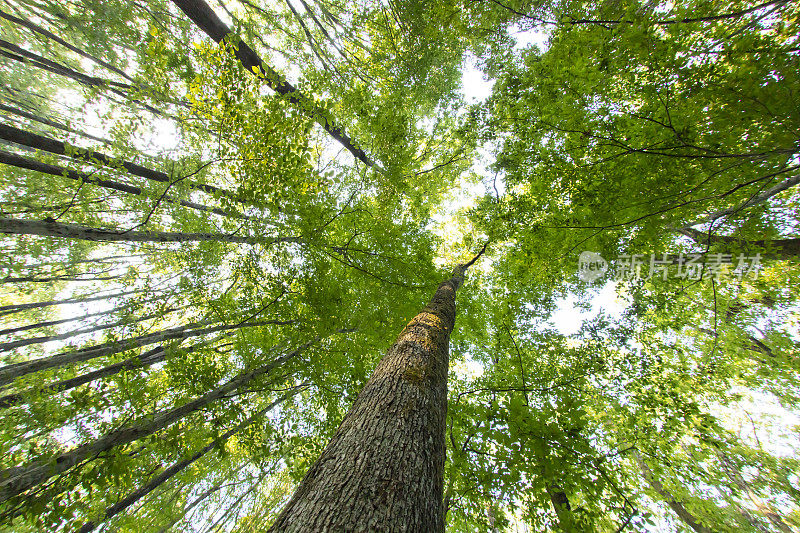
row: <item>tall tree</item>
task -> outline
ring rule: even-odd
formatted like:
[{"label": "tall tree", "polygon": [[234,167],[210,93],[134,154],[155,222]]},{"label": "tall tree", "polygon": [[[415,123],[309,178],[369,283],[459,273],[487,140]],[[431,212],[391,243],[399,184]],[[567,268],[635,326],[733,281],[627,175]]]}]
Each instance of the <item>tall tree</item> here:
[{"label": "tall tree", "polygon": [[[785,533],[800,527],[794,411],[800,399],[797,339],[798,279],[798,6],[785,0],[705,0],[591,2],[328,0],[241,1],[7,0],[0,14],[0,281],[0,480],[0,530],[229,531],[338,529],[449,531],[767,531]],[[493,244],[453,307],[465,266],[440,285],[441,269],[487,241]],[[281,398],[266,417],[257,414]]]},{"label": "tall tree", "polygon": [[463,283],[465,272],[485,251],[485,247],[468,263],[455,267],[451,278],[440,284],[428,305],[412,319],[379,363],[328,445],[304,477],[294,495],[268,531],[285,531],[351,529],[356,531],[409,529],[423,531],[444,531],[443,487],[450,334],[455,324],[456,312],[455,293]]}]

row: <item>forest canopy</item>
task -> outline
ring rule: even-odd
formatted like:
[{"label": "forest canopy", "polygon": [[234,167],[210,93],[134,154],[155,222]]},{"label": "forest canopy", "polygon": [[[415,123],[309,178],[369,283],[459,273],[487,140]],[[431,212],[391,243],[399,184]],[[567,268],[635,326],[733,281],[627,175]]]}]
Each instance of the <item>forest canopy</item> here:
[{"label": "forest canopy", "polygon": [[[0,531],[244,532],[315,530],[289,523],[294,508],[315,510],[308,486],[319,475],[323,492],[350,496],[322,470],[350,464],[330,450],[351,437],[352,453],[373,453],[392,473],[350,471],[353,485],[376,512],[369,527],[333,517],[321,531],[800,532],[800,226],[800,4],[789,0],[647,1],[397,0],[7,0],[0,10]],[[388,509],[419,510],[414,489],[436,526],[376,518]],[[386,430],[368,420],[397,426],[379,450],[361,436]],[[440,359],[393,368],[410,355]],[[432,457],[419,471],[402,457]]]}]

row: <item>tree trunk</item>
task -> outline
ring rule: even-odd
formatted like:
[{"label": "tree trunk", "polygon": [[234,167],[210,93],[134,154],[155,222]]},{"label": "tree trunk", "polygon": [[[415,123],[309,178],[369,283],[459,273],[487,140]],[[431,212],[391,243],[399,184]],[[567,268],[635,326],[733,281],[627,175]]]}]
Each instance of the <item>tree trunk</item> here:
[{"label": "tree trunk", "polygon": [[455,296],[467,269],[477,258],[466,265],[459,265],[450,279],[440,284],[429,304],[403,330],[395,343],[381,360],[326,448],[308,471],[291,499],[268,532],[342,531],[357,532],[397,531],[444,532],[443,485],[449,356],[449,338],[456,317]]},{"label": "tree trunk", "polygon": [[[127,100],[129,95],[121,89],[132,90],[133,86],[87,75],[33,53],[0,38],[0,55],[21,63],[39,68],[51,73],[65,77],[91,88],[102,88]],[[132,102],[138,103],[156,116],[169,117],[166,113],[139,100],[131,99]]]},{"label": "tree trunk", "polygon": [[[743,477],[739,469],[718,444],[714,444],[714,448],[716,448],[718,457],[726,474],[736,486],[741,494],[746,495],[755,505],[758,511],[764,515],[775,527],[783,533],[791,533],[791,530],[780,513],[768,503],[766,503],[752,490],[750,486]],[[763,530],[768,529],[762,524],[747,510],[740,507],[740,512],[754,527]]]},{"label": "tree trunk", "polygon": [[209,323],[196,323],[147,334],[137,337],[116,342],[109,342],[99,345],[24,362],[7,365],[0,368],[0,385],[8,384],[19,377],[43,370],[90,360],[126,351],[134,348],[171,340],[182,339],[245,327],[255,327],[265,325],[286,325],[295,324],[294,320],[284,321],[273,320],[231,325],[224,324],[200,329],[188,329]]},{"label": "tree trunk", "polygon": [[[244,42],[240,42],[236,51],[236,56],[250,74],[255,74],[261,79],[265,81],[270,88],[279,94],[287,96],[292,103],[298,104],[301,109],[308,109],[311,115],[324,129],[356,158],[368,166],[374,168],[375,164],[362,149],[358,148],[345,132],[333,123],[327,113],[321,112],[311,98],[304,94],[287,81],[276,71],[264,63],[256,53]],[[172,0],[204,33],[219,44],[231,31],[219,18],[207,3],[203,0]],[[258,68],[258,74],[253,70],[254,66]]]},{"label": "tree trunk", "polygon": [[[688,230],[693,231],[692,226],[702,224],[716,220],[727,215],[740,212],[742,210],[767,201],[774,196],[790,188],[800,184],[800,173],[790,177],[778,184],[760,194],[753,196],[743,203],[737,206],[719,210],[699,219],[684,225],[678,231]],[[785,170],[784,172],[799,169],[796,165]]]},{"label": "tree trunk", "polygon": [[731,236],[714,235],[689,228],[681,230],[681,233],[689,237],[696,242],[700,244],[722,244],[735,245],[742,248],[755,249],[761,249],[765,251],[762,255],[763,259],[783,260],[800,259],[800,238],[777,239],[771,240],[748,240]]},{"label": "tree trunk", "polygon": [[[763,342],[752,335],[748,333],[749,344],[743,344],[742,347],[747,350],[763,354],[768,356],[774,358],[775,354],[770,347]],[[718,338],[719,336],[718,332],[704,327],[698,327],[699,331],[713,338]],[[759,359],[755,359],[757,362],[764,363],[765,361]]]},{"label": "tree trunk", "polygon": [[267,374],[272,370],[295,357],[304,349],[317,341],[313,340],[265,365],[249,371],[241,373],[221,386],[180,406],[154,413],[143,417],[127,426],[111,431],[100,437],[49,459],[39,460],[27,466],[13,467],[0,472],[0,503],[8,500],[40,485],[52,477],[63,473],[82,462],[95,457],[117,447],[142,439],[170,426],[177,421],[203,408],[241,388],[254,379]]},{"label": "tree trunk", "polygon": [[558,485],[548,482],[546,485],[546,490],[550,498],[558,519],[559,525],[559,529],[566,532],[572,532],[574,528],[571,511],[571,505],[567,495]]},{"label": "tree trunk", "polygon": [[[75,159],[92,163],[96,162],[114,168],[120,165],[131,174],[161,183],[170,183],[172,180],[168,174],[150,169],[131,162],[119,161],[109,155],[91,150],[73,149],[68,154],[66,146],[63,142],[17,128],[7,124],[0,123],[0,139],[39,150],[45,151],[60,155],[68,155]],[[233,199],[237,199],[233,193],[213,186],[184,181],[183,183],[188,187],[210,193],[219,193]]]},{"label": "tree trunk", "polygon": [[[120,326],[136,324],[150,319],[162,317],[176,310],[175,308],[161,310],[157,313],[146,315],[132,319],[124,319],[108,324],[103,324],[86,328],[74,330],[60,334],[36,337],[0,343],[0,352],[11,350],[20,347],[28,346],[28,345],[45,343],[67,339],[74,336],[100,331]],[[183,306],[184,309],[188,306]]]},{"label": "tree trunk", "polygon": [[239,511],[241,502],[259,487],[265,475],[262,473],[254,484],[252,485],[233,502],[222,515],[211,524],[208,529],[204,530],[204,533],[215,533],[218,531],[225,531],[226,528],[222,527],[218,529],[216,527],[229,517],[232,512]]},{"label": "tree trunk", "polygon": [[[114,87],[129,90],[133,88],[131,85],[112,81],[84,74],[68,67],[39,55],[7,41],[0,39],[0,48],[7,50],[3,55],[15,60],[26,63],[30,63],[37,67],[62,76],[67,77],[90,87]],[[125,94],[117,90],[117,94],[125,97]]]},{"label": "tree trunk", "polygon": [[[113,375],[125,370],[131,370],[147,367],[165,360],[171,350],[179,348],[180,344],[184,339],[178,339],[177,343],[169,346],[161,345],[142,354],[69,379],[62,380],[43,387],[36,390],[44,392],[49,391],[55,393],[66,391],[87,383]],[[26,392],[17,392],[0,397],[0,410],[24,402]],[[233,331],[226,331],[219,338],[186,347],[181,349],[183,354],[189,354],[195,350],[213,343],[233,334]]]},{"label": "tree trunk", "polygon": [[96,316],[109,314],[109,311],[102,311],[82,316],[41,322],[0,330],[0,337],[2,336],[16,334],[35,329],[39,329],[61,324],[87,319],[87,318]]},{"label": "tree trunk", "polygon": [[[104,188],[137,196],[141,196],[145,193],[141,188],[116,181],[99,178],[87,173],[77,171],[38,161],[0,150],[0,163],[59,177],[65,177],[81,183],[90,183]],[[200,211],[212,213],[222,216],[239,219],[247,219],[247,216],[217,208],[213,208],[193,202],[178,199],[165,194],[160,199],[166,202],[176,204]]]},{"label": "tree trunk", "polygon": [[[137,369],[152,365],[162,361],[166,358],[169,348],[163,345],[152,349],[143,354],[125,360],[75,377],[50,384],[38,390],[44,392],[49,391],[54,393],[66,391],[87,383],[127,370]],[[10,394],[0,397],[0,410],[24,402],[25,392]],[[190,353],[199,346],[195,345],[185,349],[185,353]]]},{"label": "tree trunk", "polygon": [[646,464],[636,449],[631,451],[641,470],[644,477],[650,485],[653,490],[662,497],[667,504],[684,523],[693,530],[699,533],[714,533],[713,530],[700,524],[695,516],[690,513],[682,503],[677,501],[663,486],[655,477],[650,469]]},{"label": "tree trunk", "polygon": [[122,278],[125,274],[120,274],[109,276],[82,277],[90,272],[83,272],[73,275],[60,275],[48,277],[38,277],[34,275],[26,276],[8,276],[4,278],[0,278],[0,284],[13,283],[44,283],[51,284],[62,281],[83,282],[87,282],[108,281]]},{"label": "tree trunk", "polygon": [[143,485],[130,493],[124,498],[106,509],[101,518],[95,522],[87,522],[79,529],[77,533],[88,533],[92,531],[101,523],[123,511],[198,460],[215,448],[223,446],[229,438],[236,434],[270,411],[277,405],[298,393],[302,389],[294,388],[259,411],[221,435],[199,451],[188,457],[173,464]]},{"label": "tree trunk", "polygon": [[221,481],[206,490],[198,496],[182,510],[178,518],[174,519],[169,523],[158,530],[158,533],[166,533],[188,513],[192,509],[207,498],[223,488],[223,484]]},{"label": "tree trunk", "polygon": [[[0,331],[0,336],[14,334],[35,329],[44,328],[67,323],[86,320],[93,317],[104,315],[112,315],[124,310],[129,310],[130,306],[122,305],[111,309],[63,319],[45,321],[16,327],[8,328]],[[164,297],[143,300],[141,304],[152,302],[156,300],[163,301]],[[9,313],[0,312],[0,316]]]},{"label": "tree trunk", "polygon": [[[88,87],[104,89],[125,99],[130,97],[124,90],[132,91],[137,89],[147,93],[147,88],[138,88],[131,85],[84,74],[66,66],[24,49],[10,42],[0,39],[0,55],[24,64],[28,64],[44,70],[73,80]],[[162,111],[139,100],[131,99],[131,101],[139,104],[155,115],[172,118]],[[172,101],[162,96],[163,100],[176,105],[185,105],[184,103]]]},{"label": "tree trunk", "polygon": [[36,122],[71,133],[76,134],[91,140],[110,146],[114,145],[111,141],[74,129],[51,119],[43,117],[40,117],[32,113],[16,108],[0,103],[0,109],[7,112],[27,119]]},{"label": "tree trunk", "polygon": [[73,298],[61,300],[54,300],[21,304],[11,304],[0,307],[0,316],[24,311],[24,310],[63,305],[78,304],[94,301],[103,300],[146,292],[146,289],[136,289],[138,290],[126,291],[105,295],[86,298]]},{"label": "tree trunk", "polygon": [[273,239],[266,239],[255,237],[247,237],[233,234],[133,231],[122,231],[88,227],[75,224],[46,221],[0,218],[0,233],[15,235],[33,235],[45,237],[58,237],[91,241],[114,242],[205,242],[210,241],[234,243],[254,244],[259,243],[268,245],[280,243],[296,243],[301,240],[296,237],[281,237]]},{"label": "tree trunk", "polygon": [[60,44],[70,50],[98,64],[130,81],[133,81],[125,72],[71,44],[49,31],[37,25],[30,21],[19,18],[0,10],[0,17],[28,29]]}]

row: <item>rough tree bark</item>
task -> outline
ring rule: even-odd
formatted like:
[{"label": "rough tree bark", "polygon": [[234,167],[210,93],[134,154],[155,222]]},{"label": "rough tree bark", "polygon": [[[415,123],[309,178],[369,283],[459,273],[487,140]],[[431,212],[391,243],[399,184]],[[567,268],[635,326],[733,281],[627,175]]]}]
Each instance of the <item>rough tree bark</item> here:
[{"label": "rough tree bark", "polygon": [[429,304],[408,324],[380,362],[321,456],[310,468],[291,499],[268,532],[344,531],[353,532],[404,531],[427,532],[444,532],[443,478],[445,455],[445,430],[447,403],[447,379],[449,363],[449,338],[456,318],[455,295],[464,278],[465,271],[483,252],[471,261],[456,268],[451,278],[440,284]]}]

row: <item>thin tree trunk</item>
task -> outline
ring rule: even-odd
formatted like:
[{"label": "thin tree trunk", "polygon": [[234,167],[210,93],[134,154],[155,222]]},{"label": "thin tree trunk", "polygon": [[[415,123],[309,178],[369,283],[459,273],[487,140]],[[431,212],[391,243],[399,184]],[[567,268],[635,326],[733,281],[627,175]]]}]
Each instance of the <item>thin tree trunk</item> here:
[{"label": "thin tree trunk", "polygon": [[653,490],[662,497],[667,504],[686,525],[698,533],[714,533],[712,529],[700,524],[697,518],[689,512],[683,504],[675,499],[663,486],[655,477],[636,449],[632,449],[631,452],[638,464],[645,478]]},{"label": "thin tree trunk", "polygon": [[[178,310],[178,308],[169,308],[158,312],[133,319],[125,319],[109,324],[103,324],[54,335],[36,337],[0,343],[0,352],[11,350],[20,347],[63,340],[75,336],[104,330],[120,326],[136,324],[150,319],[162,317],[174,311]],[[186,305],[179,309],[186,309]]]},{"label": "thin tree trunk", "polygon": [[[67,391],[87,383],[113,375],[125,370],[141,369],[156,364],[165,360],[172,350],[178,349],[184,339],[178,339],[176,344],[168,345],[161,345],[144,353],[84,374],[68,379],[56,382],[38,389],[37,392],[51,392],[55,393]],[[26,392],[13,393],[0,397],[0,409],[8,408],[21,403],[25,400]],[[216,339],[195,344],[181,349],[184,354],[188,354],[198,349],[213,343],[233,334],[229,329]]]},{"label": "thin tree trunk", "polygon": [[679,232],[689,237],[699,244],[721,244],[736,245],[743,248],[754,248],[766,250],[762,257],[766,259],[787,260],[800,258],[800,238],[777,239],[771,240],[760,239],[758,240],[748,240],[731,236],[714,235],[689,228]]},{"label": "thin tree trunk", "polygon": [[[0,39],[0,54],[16,61],[36,67],[73,80],[88,87],[104,89],[125,99],[130,97],[125,91],[133,91],[137,90],[146,93],[153,93],[146,87],[139,87],[124,83],[85,74],[76,70],[32,52],[10,42]],[[155,115],[172,118],[166,113],[139,100],[131,99],[134,103],[138,103]],[[162,93],[159,97],[162,101],[175,105],[187,107],[187,103],[172,99]]]},{"label": "thin tree trunk", "polygon": [[[169,348],[163,345],[152,349],[145,353],[85,374],[57,382],[40,389],[36,392],[50,392],[54,393],[66,391],[87,383],[127,370],[139,369],[163,361],[166,357]],[[8,408],[23,402],[25,398],[25,392],[8,394],[0,398],[0,409]],[[192,352],[195,346],[186,348],[187,353]]]},{"label": "thin tree trunk", "polygon": [[86,460],[107,452],[112,449],[144,438],[170,426],[177,421],[207,406],[241,388],[257,377],[263,376],[296,356],[304,349],[317,341],[312,340],[292,352],[284,355],[265,365],[238,375],[219,387],[178,407],[160,411],[144,417],[124,427],[112,431],[98,438],[49,459],[40,460],[28,466],[13,467],[0,472],[0,503],[8,500],[40,485],[52,477],[63,473]]},{"label": "thin tree trunk", "polygon": [[0,284],[13,283],[46,283],[50,284],[61,281],[85,282],[108,281],[122,278],[125,274],[120,274],[109,276],[81,277],[90,272],[86,272],[75,275],[60,275],[48,277],[24,276],[9,276],[4,278],[0,278]]},{"label": "thin tree trunk", "polygon": [[188,512],[210,496],[222,489],[224,485],[223,485],[222,480],[196,497],[189,505],[184,508],[178,518],[175,519],[165,526],[160,527],[158,533],[166,533],[170,528],[181,520]]},{"label": "thin tree trunk", "polygon": [[133,81],[125,72],[102,60],[69,43],[55,34],[37,25],[30,21],[22,19],[0,10],[0,17],[30,30],[58,43],[81,56],[86,58],[121,76],[130,81]]},{"label": "thin tree trunk", "polygon": [[16,327],[8,328],[0,331],[0,336],[16,334],[35,329],[39,329],[76,321],[82,320],[101,315],[109,314],[109,311],[102,311],[82,316],[34,323]]},{"label": "thin tree trunk", "polygon": [[[142,196],[144,192],[141,188],[116,181],[96,177],[88,173],[77,171],[27,158],[8,152],[0,151],[0,163],[59,177],[65,177],[80,182],[90,183],[105,188],[137,196]],[[240,219],[246,219],[250,217],[217,208],[213,208],[193,202],[178,199],[164,194],[161,199],[166,202],[176,204],[200,211],[212,213],[222,216]]]},{"label": "thin tree trunk", "polygon": [[[4,53],[7,57],[26,63],[30,62],[35,66],[56,74],[66,77],[85,85],[92,87],[115,87],[128,90],[133,88],[131,85],[84,74],[73,69],[44,57],[0,38],[0,47],[11,53]],[[125,96],[123,92],[116,91],[120,96]]]},{"label": "thin tree trunk", "polygon": [[[800,174],[787,178],[787,179],[764,192],[749,199],[740,205],[735,207],[719,210],[695,221],[682,226],[679,230],[692,230],[692,226],[710,222],[727,215],[738,212],[742,210],[764,202],[784,191],[799,184],[800,184]],[[793,169],[798,169],[796,165]]]},{"label": "thin tree trunk", "polygon": [[228,517],[233,510],[238,510],[242,501],[255,490],[256,490],[265,476],[263,473],[254,484],[234,501],[228,508],[204,533],[213,533],[218,530],[214,529]]},{"label": "thin tree trunk", "polygon": [[82,136],[86,138],[110,146],[114,145],[111,141],[74,129],[51,119],[38,116],[32,113],[16,108],[0,103],[0,110],[52,127],[64,131]]},{"label": "thin tree trunk", "polygon": [[48,266],[57,267],[51,270],[66,270],[80,264],[102,264],[109,263],[113,265],[117,265],[121,262],[127,263],[134,259],[143,258],[151,258],[158,255],[156,252],[142,252],[144,253],[104,256],[93,258],[79,259],[73,260],[68,263],[64,263],[60,261],[45,261],[24,265],[19,265],[20,269],[32,270],[43,269]]},{"label": "thin tree trunk", "polygon": [[[122,89],[130,90],[134,88],[130,85],[116,82],[109,80],[87,75],[33,53],[0,38],[0,55],[24,64],[30,65],[73,80],[88,87],[96,88],[102,88],[127,100],[129,96]],[[138,100],[130,100],[138,103],[155,115],[163,117],[169,116],[158,109]]]},{"label": "thin tree trunk", "polygon": [[202,449],[190,456],[174,463],[159,474],[140,487],[130,493],[124,498],[106,509],[100,519],[94,522],[87,522],[79,529],[77,533],[88,533],[92,531],[101,523],[111,518],[129,507],[214,449],[223,446],[229,438],[238,433],[271,410],[277,405],[298,393],[302,389],[298,387],[293,389],[220,436]]},{"label": "thin tree trunk", "polygon": [[[718,457],[726,474],[736,486],[740,492],[748,497],[755,505],[759,512],[763,514],[775,527],[783,533],[791,533],[791,530],[779,512],[769,504],[764,502],[750,487],[743,477],[740,471],[718,444],[714,444]],[[741,507],[741,514],[755,527],[763,530],[767,530],[750,512]]]},{"label": "thin tree trunk", "polygon": [[[67,323],[86,320],[90,318],[105,315],[112,315],[122,310],[130,310],[129,306],[123,304],[112,309],[87,314],[68,318],[41,322],[0,330],[0,336],[14,334],[35,329],[44,328]],[[164,297],[147,299],[140,302],[143,304],[155,301],[164,301]],[[0,316],[8,313],[0,312]]]},{"label": "thin tree trunk", "polygon": [[[64,143],[57,140],[20,129],[7,124],[0,123],[0,139],[39,150],[45,151],[60,155],[68,155],[75,159],[92,163],[96,162],[114,168],[120,165],[131,174],[161,183],[170,183],[172,180],[168,174],[150,169],[131,162],[119,161],[109,155],[91,150],[77,149],[72,149],[68,152]],[[233,199],[237,196],[226,190],[209,185],[183,181],[185,185],[191,188],[210,193],[218,193]]]},{"label": "thin tree trunk", "polygon": [[[222,479],[220,482],[206,490],[195,498],[190,504],[184,507],[178,516],[169,523],[167,525],[159,527],[158,533],[165,533],[174,525],[180,521],[195,507],[214,493],[225,487],[238,485],[242,483],[241,481],[237,481],[230,483],[224,484]],[[249,461],[245,461],[235,470],[232,475],[237,475],[240,470],[249,464]],[[185,487],[185,484],[178,489],[181,490]]]},{"label": "thin tree trunk", "polygon": [[25,310],[46,307],[64,305],[79,304],[94,301],[102,300],[146,292],[146,289],[136,289],[138,290],[126,291],[105,295],[86,298],[73,298],[61,300],[52,300],[48,301],[23,304],[11,304],[0,307],[0,316],[20,312]]},{"label": "thin tree trunk", "polygon": [[200,326],[209,322],[196,323],[147,334],[134,338],[116,342],[109,342],[99,345],[46,357],[0,367],[0,386],[11,382],[19,377],[43,370],[77,363],[126,351],[135,348],[166,341],[188,338],[213,333],[246,327],[256,327],[266,325],[289,325],[297,322],[293,320],[285,321],[272,320],[230,325],[224,324],[206,328],[192,330],[188,328]]},{"label": "thin tree trunk", "polygon": [[[270,88],[279,94],[288,96],[291,102],[299,105],[301,109],[308,109],[313,117],[324,129],[356,158],[361,161],[369,167],[377,168],[375,163],[348,137],[344,131],[334,124],[327,114],[319,110],[313,100],[285,80],[283,76],[262,61],[258,55],[244,42],[240,42],[236,51],[236,56],[250,74],[255,74],[261,79],[265,81]],[[219,18],[208,4],[203,0],[172,0],[204,33],[219,44],[231,31]],[[253,71],[256,66],[259,72]]]},{"label": "thin tree trunk", "polygon": [[380,362],[326,448],[308,471],[291,499],[268,532],[339,531],[413,531],[439,533],[444,531],[443,485],[449,356],[449,338],[456,317],[455,296],[467,269],[480,255],[467,264],[457,266],[451,279],[440,284],[429,304],[409,323]]},{"label": "thin tree trunk", "polygon": [[[748,334],[747,336],[750,343],[741,345],[747,350],[763,354],[768,356],[774,358],[775,354],[770,347],[763,342],[752,335]],[[699,331],[713,338],[718,338],[719,336],[718,332],[708,328],[698,327]],[[764,363],[764,361],[756,359],[759,363]]]},{"label": "thin tree trunk", "polygon": [[273,239],[266,239],[255,237],[248,237],[231,234],[134,231],[122,231],[88,227],[74,224],[46,221],[0,218],[0,233],[19,235],[33,235],[45,237],[58,237],[91,241],[114,242],[205,242],[210,241],[234,243],[254,244],[259,243],[268,245],[280,243],[296,243],[301,241],[296,237],[281,237]]},{"label": "thin tree trunk", "polygon": [[546,485],[546,490],[551,501],[557,516],[559,524],[559,529],[566,532],[572,532],[574,529],[574,523],[572,519],[571,506],[567,495],[558,485],[548,482]]}]

